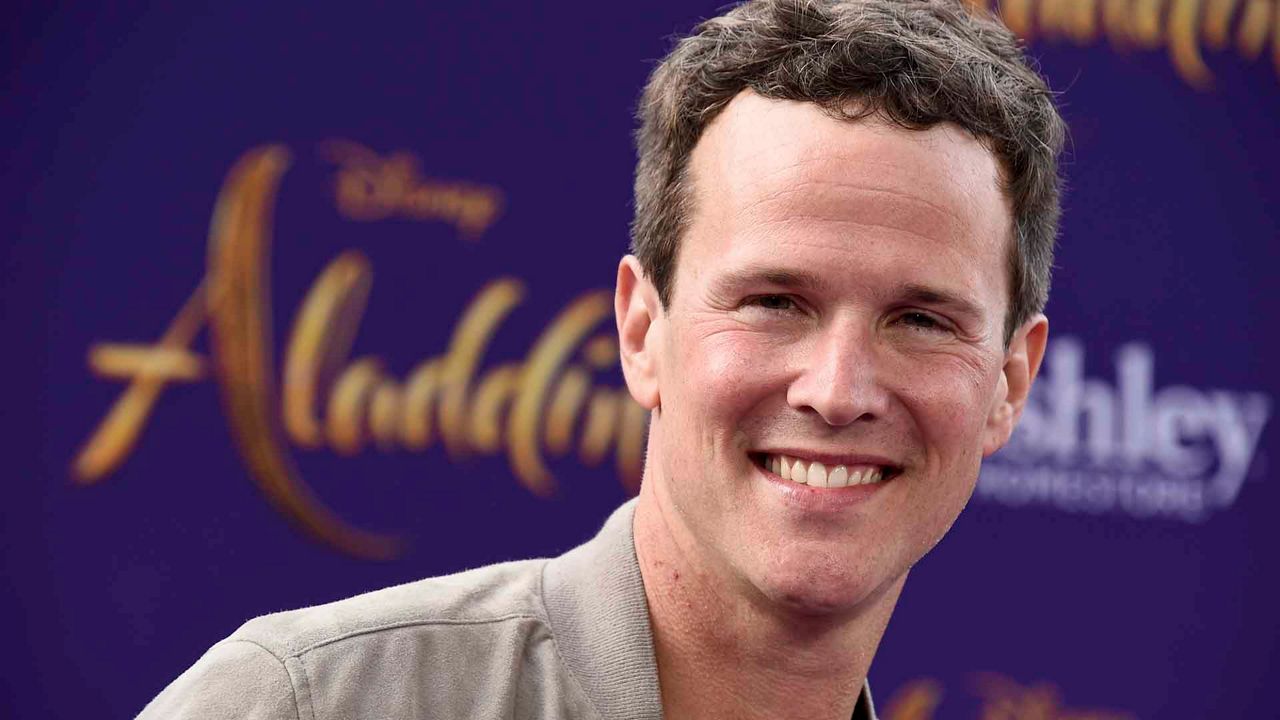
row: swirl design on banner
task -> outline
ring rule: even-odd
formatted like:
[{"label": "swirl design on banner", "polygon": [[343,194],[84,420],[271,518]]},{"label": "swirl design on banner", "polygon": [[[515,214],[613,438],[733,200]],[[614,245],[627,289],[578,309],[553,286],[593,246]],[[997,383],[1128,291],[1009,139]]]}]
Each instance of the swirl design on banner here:
[{"label": "swirl design on banner", "polygon": [[386,537],[365,533],[347,525],[318,500],[302,482],[273,415],[272,398],[276,397],[271,371],[274,364],[271,345],[270,292],[266,270],[270,249],[272,207],[279,181],[289,163],[286,150],[273,146],[254,150],[243,156],[231,171],[216,206],[210,234],[207,282],[209,306],[219,311],[209,313],[211,341],[224,406],[238,450],[269,500],[313,535],[356,556],[379,558],[394,555],[395,541]]}]

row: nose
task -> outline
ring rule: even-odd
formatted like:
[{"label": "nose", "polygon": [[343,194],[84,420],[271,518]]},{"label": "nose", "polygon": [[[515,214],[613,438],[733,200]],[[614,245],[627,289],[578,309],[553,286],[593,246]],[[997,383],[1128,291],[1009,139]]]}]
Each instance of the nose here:
[{"label": "nose", "polygon": [[859,421],[870,421],[884,416],[889,405],[889,392],[880,380],[872,334],[864,331],[860,332],[849,325],[827,327],[804,352],[796,349],[800,371],[788,388],[787,401],[794,408],[819,415],[828,425],[840,427]]}]

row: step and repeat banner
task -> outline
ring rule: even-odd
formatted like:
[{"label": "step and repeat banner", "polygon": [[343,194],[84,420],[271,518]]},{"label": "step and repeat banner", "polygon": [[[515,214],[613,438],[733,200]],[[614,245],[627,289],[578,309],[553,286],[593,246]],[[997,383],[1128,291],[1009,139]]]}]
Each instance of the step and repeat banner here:
[{"label": "step and repeat banner", "polygon": [[[638,486],[647,418],[622,387],[611,309],[614,267],[628,245],[634,103],[655,58],[720,3],[427,3],[394,5],[220,3],[204,7],[18,9],[6,34],[2,230],[5,421],[3,717],[129,717],[211,644],[250,617],[497,561],[558,554],[586,539]],[[1280,9],[1274,0],[1007,0],[998,7],[1049,76],[1073,132],[1064,159],[1065,217],[1049,313],[1052,339],[1035,394],[1011,445],[986,463],[974,498],[949,537],[915,569],[870,675],[883,716],[891,719],[1274,718],[1280,585],[1271,557],[1280,544],[1277,410],[1280,316]]]}]

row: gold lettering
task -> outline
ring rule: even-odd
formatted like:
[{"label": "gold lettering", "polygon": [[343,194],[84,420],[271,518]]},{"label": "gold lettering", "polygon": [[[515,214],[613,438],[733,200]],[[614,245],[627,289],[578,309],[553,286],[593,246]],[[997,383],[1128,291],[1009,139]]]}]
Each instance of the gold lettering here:
[{"label": "gold lettering", "polygon": [[420,175],[417,158],[407,153],[396,153],[384,159],[370,149],[353,142],[336,140],[325,143],[323,150],[332,160],[340,165],[335,184],[335,199],[340,213],[352,220],[375,221],[397,216],[420,220],[439,220],[452,223],[465,238],[476,239],[491,227],[501,214],[504,204],[503,195],[497,188],[460,182],[427,180]]},{"label": "gold lettering", "polygon": [[1040,11],[1040,28],[1048,36],[1064,34],[1077,41],[1084,42],[1092,39],[1095,33],[1095,0],[1042,0]]},{"label": "gold lettering", "polygon": [[565,358],[587,333],[612,311],[612,296],[608,291],[589,291],[561,312],[535,345],[523,369],[521,381],[508,418],[508,443],[511,468],[521,482],[536,495],[548,495],[554,488],[554,482],[540,455],[538,440],[542,406],[554,373],[562,365]]},{"label": "gold lettering", "polygon": [[642,476],[644,457],[644,449],[649,421],[649,412],[633,400],[625,390],[620,390],[619,401],[621,420],[618,433],[618,444],[616,456],[617,468],[624,486],[632,493],[638,493]]},{"label": "gold lettering", "polygon": [[1103,11],[1103,23],[1111,42],[1115,47],[1122,48],[1126,47],[1132,43],[1130,20],[1131,9],[1130,4],[1131,0],[1104,0]]},{"label": "gold lettering", "polygon": [[1000,4],[1002,18],[1006,25],[1018,36],[1028,39],[1034,37],[1033,0],[1006,0]]},{"label": "gold lettering", "polygon": [[1007,678],[993,674],[985,674],[979,678],[978,688],[985,700],[979,716],[980,720],[1052,720],[1057,716],[1058,704],[1056,691],[1050,686],[1043,684],[1026,688]]},{"label": "gold lettering", "polygon": [[394,539],[361,531],[346,524],[319,501],[298,478],[294,464],[283,443],[283,432],[273,410],[272,357],[268,276],[272,210],[277,186],[289,162],[287,150],[280,146],[265,146],[249,151],[232,167],[216,202],[209,240],[209,263],[206,279],[211,307],[216,308],[210,318],[211,347],[230,430],[249,471],[271,502],[292,520],[321,541],[361,558],[386,558],[396,553],[398,544]]},{"label": "gold lettering", "polygon": [[470,440],[472,447],[481,452],[488,453],[496,452],[501,448],[502,440],[501,434],[503,413],[507,410],[512,396],[520,383],[521,371],[519,366],[512,364],[498,366],[488,372],[479,385],[475,394],[470,421]]},{"label": "gold lettering", "polygon": [[[99,375],[131,383],[77,457],[74,470],[82,483],[103,477],[126,457],[166,383],[197,381],[207,376],[206,361],[188,348],[205,323],[209,323],[210,359],[232,436],[250,474],[269,501],[312,536],[344,552],[361,557],[385,558],[397,551],[396,539],[351,528],[319,501],[299,477],[284,441],[291,438],[299,447],[317,449],[326,445],[339,455],[355,455],[374,443],[380,451],[429,448],[435,428],[450,454],[506,452],[516,479],[537,495],[549,494],[556,485],[540,453],[565,454],[572,448],[576,428],[583,427],[577,452],[589,464],[597,464],[613,445],[623,486],[635,492],[640,481],[648,413],[616,387],[593,386],[592,373],[617,370],[618,344],[610,334],[590,335],[611,312],[611,292],[592,290],[573,300],[543,331],[523,361],[506,363],[476,375],[498,327],[524,297],[523,283],[504,277],[485,285],[460,316],[445,354],[419,363],[402,384],[386,376],[381,360],[369,354],[348,362],[372,289],[372,268],[360,251],[343,251],[320,272],[297,309],[286,348],[280,395],[275,395],[269,276],[272,215],[277,188],[288,164],[288,153],[280,146],[267,146],[245,153],[227,175],[211,221],[207,275],[154,346],[104,342],[89,349],[89,367]],[[564,367],[575,349],[581,349],[582,364]]]},{"label": "gold lettering", "polygon": [[[616,440],[617,468],[622,485],[633,494],[638,492],[643,470],[644,445],[648,427],[649,413],[632,399],[626,390],[597,389],[591,397],[579,450],[580,459],[587,465],[597,465]],[[584,356],[593,368],[600,370],[616,367],[619,358],[617,340],[612,335],[601,335],[590,341],[584,349]]]},{"label": "gold lettering", "polygon": [[1221,50],[1227,46],[1229,38],[1230,24],[1239,0],[1209,0],[1205,23],[1205,36],[1207,44],[1214,49]]},{"label": "gold lettering", "polygon": [[364,168],[354,168],[338,176],[336,190],[336,198],[339,211],[351,219],[369,221],[385,219],[391,215],[392,208],[381,200],[379,196],[386,193],[379,191],[378,177],[372,170]]},{"label": "gold lettering", "polygon": [[1202,0],[1174,0],[1170,16],[1169,45],[1170,55],[1176,69],[1186,82],[1196,88],[1205,89],[1211,84],[1212,76],[1204,62],[1199,43],[1199,26],[1202,8]]},{"label": "gold lettering", "polygon": [[618,391],[599,389],[593,394],[589,404],[586,423],[579,447],[579,455],[584,464],[594,466],[602,460],[614,438],[619,422],[620,409]]},{"label": "gold lettering", "polygon": [[[380,361],[367,356],[344,368],[329,392],[324,427],[319,431],[314,409],[330,371],[348,355],[370,292],[371,272],[363,255],[351,250],[326,267],[301,305],[287,355],[284,401],[295,437],[319,438],[337,453],[348,456],[364,451],[370,438],[385,452],[397,443],[418,452],[431,446],[435,426],[453,458],[474,451],[494,453],[507,444],[510,461],[519,481],[537,494],[549,493],[555,486],[538,453],[540,447],[560,456],[568,452],[589,394],[593,397],[579,452],[596,463],[616,443],[619,473],[626,488],[638,488],[648,414],[628,398],[621,403],[611,397],[614,389],[591,389],[591,372],[617,368],[617,340],[604,334],[583,342],[581,338],[609,313],[608,291],[594,291],[572,303],[544,332],[524,363],[499,366],[477,378],[476,373],[500,324],[523,299],[523,284],[507,277],[486,284],[462,313],[445,354],[418,364],[402,387],[385,378]],[[571,350],[580,343],[586,365],[559,371]]]},{"label": "gold lettering", "polygon": [[[366,449],[370,436],[381,450],[390,450],[398,440],[405,448],[421,451],[431,446],[435,424],[448,451],[457,458],[471,451],[494,453],[507,445],[510,462],[520,482],[536,493],[549,493],[555,486],[539,455],[541,447],[558,456],[568,452],[589,394],[593,399],[579,452],[595,463],[616,442],[619,472],[626,487],[638,487],[648,414],[633,402],[617,403],[614,389],[591,388],[591,372],[617,368],[617,340],[604,334],[583,342],[582,337],[610,313],[608,291],[591,291],[567,307],[539,338],[525,363],[498,366],[477,378],[476,373],[498,327],[523,298],[523,284],[508,277],[487,284],[462,313],[445,355],[423,361],[413,370],[402,387],[385,378],[380,361],[365,357],[344,368],[330,391],[321,438],[340,455],[352,455]],[[315,423],[314,411],[328,367],[346,358],[368,297],[371,273],[364,256],[353,251],[330,264],[314,284],[300,309],[288,354],[286,382],[298,385],[285,388],[284,394],[296,435],[309,433],[307,422]],[[570,352],[580,344],[585,365],[559,371]]]},{"label": "gold lettering", "polygon": [[564,372],[552,397],[547,414],[546,444],[549,452],[556,455],[562,455],[568,451],[571,442],[575,423],[578,418],[589,388],[590,376],[585,370],[579,367],[573,367]]},{"label": "gold lettering", "polygon": [[1237,39],[1237,45],[1242,55],[1249,59],[1256,59],[1260,54],[1265,44],[1270,26],[1274,0],[1248,0],[1238,32]]},{"label": "gold lettering", "polygon": [[441,363],[437,358],[420,363],[410,375],[406,385],[402,423],[401,441],[407,449],[420,451],[426,449],[431,443],[431,420],[435,399],[441,387]]},{"label": "gold lettering", "polygon": [[[1167,45],[1171,64],[1188,85],[1204,91],[1212,86],[1213,75],[1204,59],[1203,46],[1215,49],[1224,49],[1233,37],[1233,19],[1242,0],[1008,0],[997,5],[997,13],[1012,31],[1024,39],[1034,39],[1037,32],[1048,38],[1066,37],[1078,44],[1093,42],[1103,30],[1113,46],[1122,50],[1134,46],[1146,49]],[[1276,68],[1280,72],[1280,7],[1275,0],[1243,0],[1244,6],[1239,23],[1234,29],[1234,40],[1241,56],[1256,60],[1271,37]],[[982,0],[967,0],[968,7],[975,13],[987,12],[993,5]]]},{"label": "gold lettering", "polygon": [[1077,0],[1070,3],[1072,10],[1070,17],[1069,33],[1073,39],[1080,43],[1090,42],[1096,38],[1098,30],[1097,25],[1097,0]]},{"label": "gold lettering", "polygon": [[189,383],[204,379],[206,372],[204,359],[199,355],[184,349],[120,343],[99,343],[90,348],[88,363],[95,375],[107,379],[130,379],[140,374],[166,378],[171,381]]},{"label": "gold lettering", "polygon": [[367,257],[350,249],[331,261],[311,287],[297,315],[287,348],[283,387],[283,421],[287,432],[295,443],[304,448],[314,449],[323,445],[323,436],[314,406],[321,383],[330,380],[340,365],[346,361],[365,309],[372,284],[372,272]]},{"label": "gold lettering", "polygon": [[365,446],[367,409],[374,389],[381,379],[381,364],[376,358],[366,357],[356,361],[346,368],[339,377],[330,396],[326,416],[326,432],[329,445],[340,454],[350,456],[359,453]]},{"label": "gold lettering", "polygon": [[394,449],[398,430],[402,423],[401,415],[403,399],[403,394],[395,383],[385,380],[373,391],[370,413],[370,432],[379,449],[385,452]]},{"label": "gold lettering", "polygon": [[1047,37],[1051,37],[1063,34],[1067,24],[1066,19],[1067,9],[1060,0],[1040,0],[1038,7],[1037,28],[1040,34]]},{"label": "gold lettering", "polygon": [[884,716],[886,720],[932,720],[943,695],[941,684],[931,679],[920,679],[908,683],[899,689],[887,704]]},{"label": "gold lettering", "polygon": [[1132,720],[1132,716],[1124,713],[1091,710],[1083,711],[1065,708],[1062,703],[1059,691],[1047,682],[1024,687],[1010,679],[994,673],[986,673],[978,676],[976,686],[984,702],[979,716],[980,720],[1061,720],[1090,718],[1094,720]]},{"label": "gold lettering", "polygon": [[335,199],[340,213],[351,219],[369,221],[385,219],[391,215],[393,208],[390,202],[396,192],[387,186],[397,181],[394,172],[383,172],[380,158],[370,150],[356,143],[344,141],[331,141],[323,147],[333,160],[344,166],[336,178]]},{"label": "gold lettering", "polygon": [[585,347],[583,353],[586,360],[595,370],[605,370],[617,367],[619,356],[617,340],[613,335],[601,335],[592,339]]},{"label": "gold lettering", "polygon": [[441,433],[448,451],[455,458],[464,456],[467,452],[467,426],[465,416],[470,385],[481,356],[488,346],[498,325],[522,300],[524,291],[522,284],[512,279],[503,279],[492,282],[481,290],[458,324],[451,340],[448,353],[442,364],[441,377],[442,395],[440,411]]},{"label": "gold lettering", "polygon": [[1130,37],[1140,46],[1150,48],[1158,47],[1164,39],[1163,22],[1163,14],[1165,7],[1165,0],[1134,0],[1130,21]]},{"label": "gold lettering", "polygon": [[[161,394],[169,382],[184,380],[181,375],[170,372],[172,365],[163,361],[154,361],[150,355],[133,353],[130,359],[137,364],[123,367],[118,363],[111,363],[112,376],[129,378],[129,384],[77,455],[72,464],[72,476],[78,483],[87,485],[97,482],[118,468],[134,447]],[[186,350],[204,325],[207,315],[205,286],[202,282],[186,301],[152,350],[163,353]],[[98,348],[90,348],[90,362],[91,368]]]}]

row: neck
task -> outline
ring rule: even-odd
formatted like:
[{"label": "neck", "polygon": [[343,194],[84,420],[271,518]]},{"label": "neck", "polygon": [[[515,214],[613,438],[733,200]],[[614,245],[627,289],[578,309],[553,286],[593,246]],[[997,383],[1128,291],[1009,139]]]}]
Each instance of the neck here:
[{"label": "neck", "polygon": [[643,482],[635,517],[635,545],[649,606],[665,718],[672,720],[688,718],[850,718],[864,685],[869,666],[906,577],[899,578],[846,612],[817,615],[771,604],[761,594],[737,591],[742,583],[702,557],[652,482]]}]

